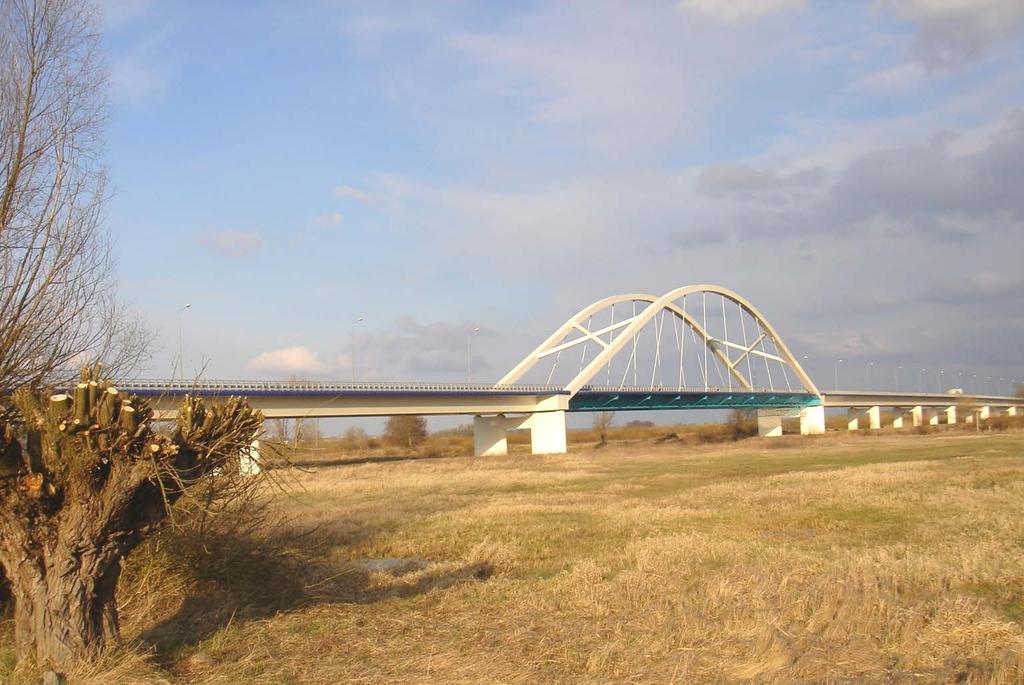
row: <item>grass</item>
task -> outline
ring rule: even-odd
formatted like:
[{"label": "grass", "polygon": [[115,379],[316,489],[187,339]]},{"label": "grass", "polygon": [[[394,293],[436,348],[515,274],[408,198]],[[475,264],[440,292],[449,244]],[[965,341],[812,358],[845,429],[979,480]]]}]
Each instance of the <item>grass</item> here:
[{"label": "grass", "polygon": [[[212,541],[203,549],[187,549],[170,533],[154,541],[128,562],[121,598],[128,645],[72,675],[72,682],[309,683],[449,682],[464,683],[1017,683],[1024,679],[1024,432],[865,436],[858,434],[697,445],[640,441],[597,449],[582,447],[558,457],[442,458],[323,467],[295,474],[297,487],[274,501],[288,523],[263,539]],[[396,559],[394,571],[374,569],[365,560]],[[0,649],[0,673],[20,678]]]}]

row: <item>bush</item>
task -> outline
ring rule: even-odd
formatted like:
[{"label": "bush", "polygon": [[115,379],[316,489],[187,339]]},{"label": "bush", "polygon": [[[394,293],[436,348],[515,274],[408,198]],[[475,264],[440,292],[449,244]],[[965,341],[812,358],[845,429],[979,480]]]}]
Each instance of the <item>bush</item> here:
[{"label": "bush", "polygon": [[366,449],[369,445],[370,440],[365,430],[361,427],[355,426],[347,429],[342,437],[344,450],[361,450]]},{"label": "bush", "polygon": [[756,414],[748,411],[734,410],[730,412],[726,425],[734,440],[752,436],[758,434],[758,427]]},{"label": "bush", "polygon": [[614,420],[614,412],[599,412],[594,414],[592,426],[594,432],[599,436],[599,444],[603,446],[607,443],[607,433]]},{"label": "bush", "polygon": [[391,444],[412,449],[423,442],[427,436],[426,421],[424,417],[415,415],[390,416],[385,426],[384,439]]}]

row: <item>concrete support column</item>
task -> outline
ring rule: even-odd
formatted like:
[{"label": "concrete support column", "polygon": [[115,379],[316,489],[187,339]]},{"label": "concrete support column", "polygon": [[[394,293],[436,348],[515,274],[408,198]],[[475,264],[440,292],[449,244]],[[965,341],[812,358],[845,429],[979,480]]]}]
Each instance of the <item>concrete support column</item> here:
[{"label": "concrete support column", "polygon": [[865,412],[868,419],[869,429],[873,430],[877,430],[881,428],[880,415],[880,406],[872,406]]},{"label": "concrete support column", "polygon": [[923,406],[916,406],[912,408],[911,412],[913,419],[913,427],[919,427],[924,424],[923,417]]},{"label": "concrete support column", "polygon": [[935,426],[940,424],[940,420],[938,411],[934,409],[930,408],[928,412],[929,419],[928,420],[929,425]]},{"label": "concrete support column", "polygon": [[506,427],[506,420],[503,415],[491,416],[478,416],[474,416],[474,455],[479,456],[503,456],[508,454]]},{"label": "concrete support column", "polygon": [[769,410],[757,410],[758,435],[762,437],[777,437],[782,435],[782,417],[780,413]]},{"label": "concrete support column", "polygon": [[965,421],[966,424],[971,424],[975,423],[975,416],[976,412],[971,412],[966,416]]},{"label": "concrete support column", "polygon": [[1014,406],[1012,406],[1007,408],[1006,413],[1007,416],[1017,416],[1018,414],[1018,407]]},{"label": "concrete support column", "polygon": [[567,450],[567,441],[565,411],[535,412],[523,423],[522,427],[531,429],[531,448],[533,454],[565,454]]},{"label": "concrete support column", "polygon": [[[863,427],[873,430],[877,430],[881,427],[880,416],[880,407],[873,406],[866,409],[856,408],[850,408],[848,411],[848,430],[853,431]],[[862,427],[861,421],[864,422]]]},{"label": "concrete support column", "polygon": [[989,420],[991,411],[989,406],[983,406],[978,409],[979,420]]},{"label": "concrete support column", "polygon": [[948,406],[946,412],[947,424],[951,425],[955,425],[957,422],[957,406]]},{"label": "concrete support column", "polygon": [[239,470],[242,475],[256,475],[261,472],[260,451],[260,440],[253,440],[248,450],[242,450],[239,457]]},{"label": "concrete support column", "polygon": [[800,412],[800,429],[801,435],[811,435],[824,434],[826,430],[824,408],[823,406],[804,407]]},{"label": "concrete support column", "polygon": [[893,428],[898,429],[904,429],[907,419],[911,417],[912,413],[904,408],[895,407],[894,409]]}]

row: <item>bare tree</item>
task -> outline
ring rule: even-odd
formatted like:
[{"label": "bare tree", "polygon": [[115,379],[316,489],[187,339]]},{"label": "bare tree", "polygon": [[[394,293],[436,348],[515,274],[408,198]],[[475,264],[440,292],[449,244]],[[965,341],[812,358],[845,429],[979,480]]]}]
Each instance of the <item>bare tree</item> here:
[{"label": "bare tree", "polygon": [[277,418],[267,421],[267,437],[271,440],[297,449],[301,445],[317,447],[322,437],[319,420],[298,417],[291,419]]},{"label": "bare tree", "polygon": [[0,4],[0,391],[6,394],[26,383],[52,382],[72,377],[72,369],[87,360],[104,359],[110,374],[138,362],[147,341],[138,327],[115,301],[108,239],[101,227],[102,209],[107,196],[106,174],[101,161],[106,74],[98,59],[94,9],[80,0],[3,0]]},{"label": "bare tree", "polygon": [[390,417],[385,424],[384,438],[390,443],[411,449],[423,442],[427,436],[427,425],[424,417],[413,415],[400,415]]},{"label": "bare tree", "polygon": [[594,415],[592,426],[594,432],[598,434],[599,440],[599,445],[603,445],[607,444],[607,433],[613,422],[615,416],[614,412],[607,412],[599,412]]},{"label": "bare tree", "polygon": [[206,407],[201,399],[186,397],[170,434],[154,433],[150,406],[139,398],[123,396],[87,371],[71,393],[50,395],[25,388],[16,391],[11,422],[0,422],[0,564],[8,577],[15,604],[15,637],[19,658],[35,658],[39,664],[63,670],[76,659],[91,656],[119,634],[115,592],[123,559],[167,518],[174,503],[193,492],[208,496],[210,481],[227,471],[239,472],[239,458],[262,426],[263,416],[235,397],[215,407]]}]

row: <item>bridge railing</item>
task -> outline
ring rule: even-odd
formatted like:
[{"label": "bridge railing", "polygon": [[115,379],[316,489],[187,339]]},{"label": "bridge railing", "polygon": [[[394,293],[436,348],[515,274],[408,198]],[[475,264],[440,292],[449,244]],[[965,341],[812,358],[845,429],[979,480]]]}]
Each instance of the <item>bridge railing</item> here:
[{"label": "bridge railing", "polygon": [[632,394],[649,393],[676,393],[689,394],[712,393],[760,394],[788,395],[799,394],[807,394],[801,388],[791,391],[775,389],[764,387],[755,387],[750,389],[722,386],[700,386],[652,385],[651,384],[634,386],[597,385],[584,385],[579,392],[604,393],[628,393]]},{"label": "bridge railing", "polygon": [[359,382],[279,381],[213,380],[188,381],[157,379],[123,380],[118,386],[127,391],[151,393],[163,392],[179,394],[195,391],[207,393],[216,392],[226,394],[308,392],[368,393],[379,392],[432,392],[507,393],[566,394],[561,386],[520,384],[499,386],[481,383],[405,382],[401,381]]},{"label": "bridge railing", "polygon": [[[191,392],[230,394],[308,392],[329,393],[448,392],[495,394],[510,393],[567,394],[568,390],[556,385],[524,384],[496,385],[481,383],[420,382],[395,381],[361,382],[279,381],[253,380],[210,380],[188,381],[161,379],[126,380],[118,384],[126,391],[153,394],[162,392],[176,394]],[[694,394],[707,393],[803,394],[799,391],[789,392],[763,387],[749,389],[721,386],[685,386],[650,384],[637,386],[584,385],[579,392],[589,393],[677,393]]]}]

